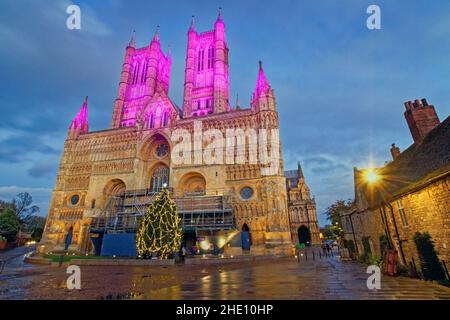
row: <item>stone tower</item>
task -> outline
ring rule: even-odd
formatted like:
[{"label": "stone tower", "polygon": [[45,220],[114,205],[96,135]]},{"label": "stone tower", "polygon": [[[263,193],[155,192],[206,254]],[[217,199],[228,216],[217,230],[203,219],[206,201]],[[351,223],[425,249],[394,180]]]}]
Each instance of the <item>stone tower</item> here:
[{"label": "stone tower", "polygon": [[156,93],[164,93],[167,97],[169,90],[170,74],[172,61],[170,51],[165,55],[161,49],[158,26],[158,28],[151,42],[148,46],[142,48],[136,49],[135,44],[135,36],[134,32],[126,50],[119,86],[118,93],[114,106],[112,121],[112,128],[131,127],[139,124],[139,118],[145,107]]},{"label": "stone tower", "polygon": [[221,113],[229,111],[229,102],[228,49],[225,34],[225,26],[220,11],[213,30],[200,33],[196,33],[193,16],[188,33],[188,40],[186,58],[185,76],[183,106],[183,114],[185,118],[192,117],[197,117],[215,113]]},{"label": "stone tower", "polygon": [[301,242],[307,245],[315,245],[320,244],[320,235],[317,216],[315,199],[311,197],[310,190],[306,182],[300,162],[299,161],[297,170],[286,171],[285,173],[287,186],[288,198],[288,203],[290,220],[291,234],[293,242],[297,243]]}]

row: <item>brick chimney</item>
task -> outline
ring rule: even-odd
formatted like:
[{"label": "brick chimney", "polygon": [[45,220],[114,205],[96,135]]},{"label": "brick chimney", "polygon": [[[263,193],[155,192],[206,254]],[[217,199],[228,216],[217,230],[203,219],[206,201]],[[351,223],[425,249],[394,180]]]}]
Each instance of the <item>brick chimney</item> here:
[{"label": "brick chimney", "polygon": [[396,159],[401,153],[399,147],[396,146],[395,143],[392,143],[390,151],[392,156],[393,160],[397,160]]},{"label": "brick chimney", "polygon": [[421,101],[418,100],[405,102],[405,106],[406,110],[404,114],[407,122],[415,144],[417,144],[421,142],[430,131],[440,124],[440,121],[436,113],[433,105],[429,105],[426,99],[422,99]]}]

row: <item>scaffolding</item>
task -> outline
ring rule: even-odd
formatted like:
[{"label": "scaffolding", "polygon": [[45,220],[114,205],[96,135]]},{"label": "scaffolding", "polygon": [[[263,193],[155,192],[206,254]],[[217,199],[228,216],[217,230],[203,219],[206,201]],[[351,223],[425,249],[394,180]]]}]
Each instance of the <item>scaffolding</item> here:
[{"label": "scaffolding", "polygon": [[[114,196],[110,197],[98,216],[93,219],[91,225],[91,232],[100,233],[132,233],[136,232],[147,209],[153,202],[160,190],[146,189],[139,190],[128,190]],[[235,222],[231,205],[228,197],[221,195],[189,194],[179,197],[173,197],[173,192],[169,189],[177,208],[178,213],[181,219],[183,230],[230,230],[235,229]]]}]

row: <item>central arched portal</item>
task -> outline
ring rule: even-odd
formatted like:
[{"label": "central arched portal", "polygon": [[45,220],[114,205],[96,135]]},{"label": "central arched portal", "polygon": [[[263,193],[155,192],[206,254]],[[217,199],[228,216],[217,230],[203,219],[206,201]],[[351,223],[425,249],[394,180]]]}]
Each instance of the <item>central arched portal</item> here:
[{"label": "central arched portal", "polygon": [[298,229],[298,235],[299,243],[308,246],[312,245],[311,244],[311,235],[310,231],[308,227],[301,225]]},{"label": "central arched portal", "polygon": [[250,229],[246,223],[244,223],[241,230],[241,237],[242,245],[242,249],[246,251],[249,251],[251,247],[251,242]]}]

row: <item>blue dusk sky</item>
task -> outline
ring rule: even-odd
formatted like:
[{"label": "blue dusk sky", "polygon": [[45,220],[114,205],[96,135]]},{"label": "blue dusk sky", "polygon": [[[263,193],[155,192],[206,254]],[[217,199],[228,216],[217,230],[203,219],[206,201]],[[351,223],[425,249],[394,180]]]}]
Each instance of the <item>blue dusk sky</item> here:
[{"label": "blue dusk sky", "polygon": [[[390,159],[389,147],[394,141],[403,151],[413,142],[403,116],[405,101],[424,98],[435,105],[441,121],[450,114],[450,0],[390,0],[314,0],[180,1],[132,1],[128,0],[74,1],[0,0],[0,199],[8,200],[21,191],[29,191],[41,209],[41,214],[46,215],[68,126],[78,111],[85,96],[89,95],[89,122],[91,130],[101,130],[109,127],[125,49],[133,29],[137,31],[137,46],[147,46],[159,24],[162,47],[171,46],[173,59],[170,95],[179,106],[182,100],[187,29],[192,15],[196,16],[196,31],[213,29],[218,7],[222,5],[230,56],[230,99],[233,103],[238,93],[241,106],[247,106],[257,78],[258,60],[262,60],[266,74],[276,94],[280,123],[285,169],[294,169],[299,159],[302,163],[307,182],[316,200],[320,224],[325,225],[324,209],[338,199],[353,198],[353,167],[367,167],[371,159],[374,165],[381,165]],[[366,8],[372,4],[380,5],[382,15],[382,30],[371,31],[366,28]],[[72,3],[81,7],[81,30],[67,30],[66,25],[66,9]]]}]

